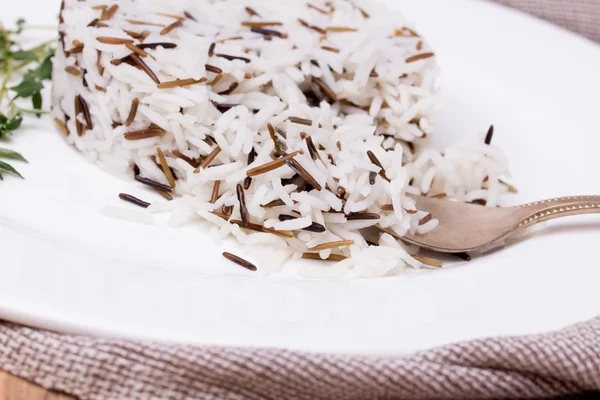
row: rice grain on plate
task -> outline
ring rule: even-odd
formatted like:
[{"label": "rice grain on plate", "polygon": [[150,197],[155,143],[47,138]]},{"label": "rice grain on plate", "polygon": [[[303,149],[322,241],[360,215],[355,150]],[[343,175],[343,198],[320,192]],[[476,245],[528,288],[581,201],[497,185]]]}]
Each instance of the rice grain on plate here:
[{"label": "rice grain on plate", "polygon": [[[180,195],[173,207],[150,205],[150,212],[173,209],[173,226],[197,215],[214,225],[218,237],[232,235],[247,245],[259,243],[285,253],[275,261],[301,257],[343,260],[343,270],[352,267],[359,276],[378,276],[421,264],[410,257],[401,245],[384,244],[377,250],[364,239],[360,230],[377,224],[401,235],[435,229],[435,216],[424,223],[408,194],[436,195],[460,200],[484,200],[493,206],[506,187],[498,180],[507,173],[507,161],[500,151],[482,141],[447,148],[443,153],[427,147],[426,137],[434,132],[432,116],[435,107],[437,67],[435,53],[403,17],[374,1],[287,1],[247,0],[203,1],[65,0],[61,14],[60,47],[54,62],[53,116],[66,134],[68,142],[106,170],[120,175],[137,173],[137,179]],[[270,272],[279,266],[258,265]],[[111,209],[110,215],[127,216]],[[274,230],[292,233],[272,234]]]}]

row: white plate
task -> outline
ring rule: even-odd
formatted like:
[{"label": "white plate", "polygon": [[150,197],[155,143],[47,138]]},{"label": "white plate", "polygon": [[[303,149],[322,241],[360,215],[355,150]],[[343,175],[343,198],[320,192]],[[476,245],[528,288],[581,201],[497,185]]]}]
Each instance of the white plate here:
[{"label": "white plate", "polygon": [[[49,121],[26,121],[30,128],[19,133],[9,145],[23,152],[32,163],[18,166],[27,180],[8,179],[0,185],[0,315],[10,319],[56,329],[205,344],[282,347],[300,350],[363,353],[401,353],[480,336],[530,333],[556,329],[600,314],[600,266],[596,255],[600,218],[575,219],[554,223],[535,238],[477,260],[442,271],[373,280],[313,281],[287,276],[259,277],[225,261],[200,224],[173,230],[105,219],[98,211],[104,206],[119,204],[115,195],[121,191],[140,193],[139,185],[117,180],[87,163],[64,143]],[[525,201],[563,195],[600,193],[598,108],[600,49],[594,44],[552,26],[486,2],[459,0],[389,0],[390,5],[404,9],[436,47],[443,70],[444,102],[438,124],[442,143],[448,143],[484,131],[492,121],[497,127],[495,141],[507,150],[521,194],[510,201]],[[51,22],[58,9],[58,1],[22,0],[3,19],[26,14],[32,22]]]}]

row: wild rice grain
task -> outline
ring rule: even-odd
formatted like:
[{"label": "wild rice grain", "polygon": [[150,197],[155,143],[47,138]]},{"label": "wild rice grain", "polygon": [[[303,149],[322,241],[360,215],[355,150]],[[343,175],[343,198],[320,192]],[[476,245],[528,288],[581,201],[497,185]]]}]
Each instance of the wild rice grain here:
[{"label": "wild rice grain", "polygon": [[312,137],[306,135],[305,139],[309,153],[312,159],[315,161],[318,159],[322,161],[324,165],[325,164],[322,159],[317,150],[313,142]]},{"label": "wild rice grain", "polygon": [[253,28],[261,28],[273,26],[280,26],[284,25],[280,22],[263,22],[249,21],[245,21],[240,24],[243,26]]},{"label": "wild rice grain", "polygon": [[221,151],[221,147],[216,147],[202,162],[194,172],[196,174],[200,172],[200,170],[207,168],[217,156]]},{"label": "wild rice grain", "polygon": [[139,55],[138,55],[134,53],[129,56],[132,61],[136,64],[141,67],[144,72],[156,83],[159,84],[161,83],[157,76],[156,75],[145,62],[141,59]]},{"label": "wild rice grain", "polygon": [[123,45],[127,43],[133,43],[133,40],[113,37],[97,37],[96,40],[101,43],[105,44],[114,45]]},{"label": "wild rice grain", "polygon": [[276,199],[268,203],[261,206],[261,207],[266,208],[271,208],[275,207],[284,206],[286,205],[284,201],[280,199]]},{"label": "wild rice grain", "polygon": [[288,161],[294,157],[299,154],[303,154],[303,150],[299,150],[294,152],[270,162],[259,166],[254,168],[247,171],[247,177],[255,177],[266,173],[276,169],[284,165]]},{"label": "wild rice grain", "polygon": [[262,28],[251,28],[251,31],[255,33],[261,34],[267,36],[274,36],[282,38],[287,38],[288,36],[287,34],[274,30]]},{"label": "wild rice grain", "polygon": [[211,72],[218,74],[220,74],[224,71],[223,70],[215,66],[214,66],[207,64],[205,66],[206,71]]},{"label": "wild rice grain", "polygon": [[346,219],[349,221],[362,220],[378,220],[381,218],[379,214],[371,213],[352,213],[348,215],[346,215]]},{"label": "wild rice grain", "polygon": [[257,271],[257,267],[253,264],[246,260],[240,257],[230,253],[224,251],[223,255],[225,258],[249,270],[253,271]]},{"label": "wild rice grain", "polygon": [[486,135],[485,142],[486,145],[491,145],[493,137],[494,131],[494,125],[491,125]]},{"label": "wild rice grain", "polygon": [[245,229],[252,230],[252,231],[268,233],[281,237],[288,238],[293,238],[295,234],[291,231],[279,231],[272,229],[270,229],[258,224],[251,223],[247,226],[244,226],[243,221],[239,220],[231,220],[230,223],[237,225]]},{"label": "wild rice grain", "polygon": [[318,7],[309,3],[308,4],[307,6],[312,9],[319,12],[320,13],[324,15],[328,15],[329,13],[329,12]]},{"label": "wild rice grain", "polygon": [[125,126],[129,127],[136,117],[139,104],[139,100],[138,98],[134,98],[132,102],[127,120],[125,122]]},{"label": "wild rice grain", "polygon": [[166,27],[160,31],[160,35],[165,35],[169,33],[173,30],[178,27],[180,27],[183,25],[183,21],[181,20],[179,20],[175,22]]},{"label": "wild rice grain", "polygon": [[308,126],[312,126],[312,122],[311,120],[298,117],[292,117],[294,116],[290,117],[289,116],[288,121],[289,121],[296,124],[304,125]]},{"label": "wild rice grain", "polygon": [[140,183],[158,190],[163,191],[170,193],[173,189],[169,186],[141,176],[137,173],[134,178],[134,179]]},{"label": "wild rice grain", "polygon": [[343,247],[352,246],[355,242],[352,240],[339,240],[341,241],[329,242],[325,243],[315,246],[311,248],[308,248],[309,251],[318,251],[336,248]]},{"label": "wild rice grain", "polygon": [[162,47],[166,49],[172,49],[177,47],[177,44],[173,43],[165,42],[157,42],[153,43],[146,43],[138,44],[137,47],[141,49],[155,49],[158,47]]},{"label": "wild rice grain", "polygon": [[181,16],[169,13],[161,12],[157,12],[154,14],[158,15],[173,18],[179,20],[183,20],[186,18]]},{"label": "wild rice grain", "polygon": [[279,140],[277,139],[275,130],[271,124],[267,122],[267,126],[270,137],[274,144],[275,155],[279,157],[282,154],[281,149],[279,145]]},{"label": "wild rice grain", "polygon": [[333,102],[337,101],[337,96],[335,93],[322,79],[313,77],[313,80],[321,90],[325,96],[331,100]]},{"label": "wild rice grain", "polygon": [[131,43],[126,43],[125,46],[130,50],[138,55],[142,57],[147,57],[148,55],[149,54],[142,49],[141,49],[137,46]]},{"label": "wild rice grain", "polygon": [[[420,37],[420,35],[413,30],[405,27],[401,29],[397,29],[395,32],[395,36],[403,36],[416,37]],[[409,34],[406,35],[405,32]]]},{"label": "wild rice grain", "polygon": [[80,108],[82,113],[83,113],[86,124],[87,129],[92,130],[93,128],[93,124],[90,111],[87,103],[84,98],[80,95],[77,95],[77,100],[80,104]]},{"label": "wild rice grain", "polygon": [[244,226],[248,227],[250,223],[250,220],[249,213],[246,206],[245,193],[243,188],[241,184],[237,184],[236,189],[237,196],[240,207],[240,212],[242,221]]},{"label": "wild rice grain", "polygon": [[338,33],[355,32],[359,31],[357,29],[348,27],[327,27],[326,31],[327,30],[329,32]]},{"label": "wild rice grain", "polygon": [[157,137],[162,137],[167,132],[163,129],[159,128],[148,128],[141,130],[128,132],[124,136],[126,140],[140,140],[148,138]]},{"label": "wild rice grain", "polygon": [[202,78],[198,80],[191,78],[187,79],[177,79],[173,81],[164,82],[157,85],[159,86],[156,86],[160,89],[168,89],[178,87],[184,87],[193,85],[201,83],[207,82],[207,78]]},{"label": "wild rice grain", "polygon": [[214,55],[214,51],[216,46],[216,44],[214,41],[210,46],[208,52],[209,57],[212,57]]},{"label": "wild rice grain", "polygon": [[65,136],[69,136],[69,131],[65,123],[59,119],[58,118],[54,118],[54,122]]},{"label": "wild rice grain", "polygon": [[371,171],[369,175],[369,181],[370,185],[374,185],[376,182],[377,173],[372,171]]},{"label": "wild rice grain", "polygon": [[214,55],[218,57],[224,58],[230,61],[236,60],[240,60],[246,63],[250,63],[252,61],[248,58],[240,56],[236,56],[225,54],[218,53]]},{"label": "wild rice grain", "polygon": [[453,255],[458,258],[465,261],[471,261],[472,259],[472,258],[468,253],[462,252],[464,253],[454,253]]},{"label": "wild rice grain", "polygon": [[244,38],[240,36],[233,36],[235,37],[231,37],[219,40],[218,43],[221,44],[222,44],[228,41],[234,41],[241,40]]},{"label": "wild rice grain", "polygon": [[503,185],[507,187],[510,193],[516,194],[519,192],[517,188],[514,186],[500,179],[499,178],[499,182]]},{"label": "wild rice grain", "polygon": [[101,65],[101,58],[102,52],[98,51],[97,52],[96,67],[98,71],[100,76],[102,76],[105,68]]},{"label": "wild rice grain", "polygon": [[222,113],[224,113],[228,111],[232,108],[238,106],[235,104],[220,104],[214,103],[214,106]]},{"label": "wild rice grain", "polygon": [[200,163],[193,159],[183,154],[179,151],[175,149],[170,152],[174,155],[174,156],[183,160],[193,167],[193,168],[197,168],[200,164]]},{"label": "wild rice grain", "polygon": [[367,154],[371,162],[375,165],[381,169],[379,173],[382,178],[389,182],[391,180],[387,177],[386,172],[383,166],[379,160],[371,150],[367,151]]},{"label": "wild rice grain", "polygon": [[415,255],[412,256],[412,257],[423,264],[427,265],[432,267],[441,268],[443,267],[443,263],[439,260],[427,257]]},{"label": "wild rice grain", "polygon": [[260,17],[260,16],[255,10],[250,7],[245,7],[246,12],[251,16],[255,16]]},{"label": "wild rice grain", "polygon": [[218,74],[213,80],[208,83],[209,86],[213,86],[220,81],[223,77],[223,75],[222,74]]},{"label": "wild rice grain", "polygon": [[286,163],[291,168],[298,174],[309,184],[318,191],[322,191],[322,187],[310,173],[295,160],[293,159],[286,161]]},{"label": "wild rice grain", "polygon": [[128,30],[124,30],[125,33],[135,39],[142,39],[142,34],[134,31]]},{"label": "wild rice grain", "polygon": [[114,16],[117,11],[119,7],[117,4],[116,4],[105,10],[103,10],[100,20],[109,20]]},{"label": "wild rice grain", "polygon": [[123,193],[120,193],[119,196],[120,199],[136,205],[143,208],[148,208],[150,205],[150,203],[146,202],[135,197],[131,195]]},{"label": "wild rice grain", "polygon": [[434,53],[423,53],[408,58],[404,61],[407,63],[411,63],[426,59],[436,56],[435,55]]},{"label": "wild rice grain", "polygon": [[81,75],[81,71],[78,67],[72,66],[67,66],[66,68],[65,66],[65,71],[70,74],[75,76],[79,76]]},{"label": "wild rice grain", "polygon": [[275,131],[281,136],[285,139],[287,139],[287,134],[283,129],[276,127],[275,126]]},{"label": "wild rice grain", "polygon": [[340,49],[328,46],[321,46],[322,49],[325,50],[336,53],[340,53],[341,50]]},{"label": "wild rice grain", "polygon": [[298,18],[298,22],[303,26],[309,29],[313,30],[322,35],[326,35],[327,33],[327,31],[326,30],[316,26],[311,25],[302,19],[300,18]]},{"label": "wild rice grain", "polygon": [[173,196],[168,193],[168,192],[160,190],[154,190],[164,198],[169,201],[171,201],[173,200]]},{"label": "wild rice grain", "polygon": [[196,18],[193,17],[188,11],[184,11],[184,16],[189,19],[193,21],[197,21]]},{"label": "wild rice grain", "polygon": [[431,213],[429,213],[419,221],[419,226],[425,225],[427,223],[433,219],[433,217]]},{"label": "wild rice grain", "polygon": [[[247,165],[251,165],[254,161],[257,154],[254,148],[255,147],[253,147],[248,155],[247,164]],[[244,180],[244,189],[247,190],[250,188],[252,182],[252,178],[247,176]]]},{"label": "wild rice grain", "polygon": [[212,192],[211,196],[210,203],[214,204],[218,199],[219,197],[219,193],[221,181],[215,181]]},{"label": "wild rice grain", "polygon": [[176,183],[172,172],[168,164],[165,156],[163,152],[160,148],[157,148],[157,153],[161,167],[171,187],[175,188]]},{"label": "wild rice grain", "polygon": [[303,259],[307,259],[321,261],[340,262],[346,260],[348,257],[341,255],[335,254],[331,254],[328,258],[324,259],[321,258],[319,254],[315,253],[304,253],[302,256]]},{"label": "wild rice grain", "polygon": [[[302,230],[315,233],[322,233],[326,231],[326,228],[322,225],[317,223],[313,223],[309,226],[304,228],[302,228]],[[283,222],[285,221],[294,220],[298,218],[290,215],[282,214],[278,216],[279,221]]]}]

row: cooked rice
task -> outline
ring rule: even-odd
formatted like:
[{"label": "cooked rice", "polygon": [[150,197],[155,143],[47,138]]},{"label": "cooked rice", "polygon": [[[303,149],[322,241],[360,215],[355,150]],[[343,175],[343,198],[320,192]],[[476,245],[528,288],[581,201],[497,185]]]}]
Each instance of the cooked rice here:
[{"label": "cooked rice", "polygon": [[[54,62],[53,117],[71,144],[104,169],[120,175],[131,174],[134,166],[142,177],[170,188],[181,198],[150,205],[148,212],[171,212],[170,225],[175,227],[195,217],[210,222],[217,237],[233,236],[249,246],[259,243],[278,253],[257,266],[265,272],[275,272],[286,259],[297,258],[335,242],[354,244],[317,252],[321,258],[345,259],[335,268],[323,262],[322,275],[336,276],[352,269],[357,276],[370,277],[394,274],[409,266],[418,268],[421,264],[409,255],[406,246],[383,234],[378,246],[369,245],[359,230],[378,224],[400,235],[429,232],[439,223],[435,218],[418,225],[425,214],[416,212],[409,194],[441,196],[460,201],[482,200],[493,207],[508,187],[499,180],[507,174],[507,160],[498,148],[486,144],[483,138],[439,151],[427,146],[427,136],[432,135],[438,69],[434,52],[401,16],[369,0],[299,1],[244,0],[203,1],[65,0],[61,16],[61,45]],[[104,214],[151,223],[151,215],[108,207]],[[229,221],[244,219],[244,224],[294,232],[294,238],[246,229]],[[306,276],[320,275],[318,265],[298,272]],[[365,219],[346,218],[355,213],[379,216]],[[237,186],[242,184],[244,201],[240,202]],[[307,229],[313,226],[325,226],[325,232]],[[280,220],[279,215],[292,215],[294,219]],[[109,18],[98,6],[111,10]]]}]

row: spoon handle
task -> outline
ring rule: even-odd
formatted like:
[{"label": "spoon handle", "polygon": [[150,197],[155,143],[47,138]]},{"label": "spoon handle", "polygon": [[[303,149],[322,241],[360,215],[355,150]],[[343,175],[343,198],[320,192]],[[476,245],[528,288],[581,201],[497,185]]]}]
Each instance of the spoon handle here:
[{"label": "spoon handle", "polygon": [[562,217],[587,214],[600,213],[600,196],[572,196],[547,200],[526,204],[518,207],[525,211],[525,215],[519,223],[518,227],[523,228],[531,226],[538,223]]}]

